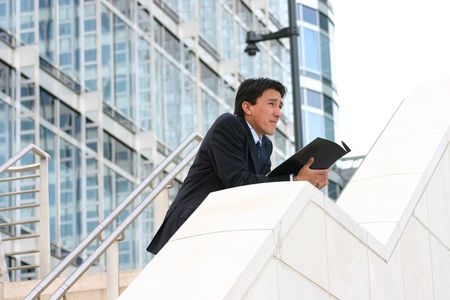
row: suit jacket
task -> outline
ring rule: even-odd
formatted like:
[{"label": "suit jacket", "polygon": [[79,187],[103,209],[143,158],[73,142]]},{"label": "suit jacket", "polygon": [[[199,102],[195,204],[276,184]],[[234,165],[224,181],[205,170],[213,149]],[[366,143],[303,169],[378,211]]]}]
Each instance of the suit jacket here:
[{"label": "suit jacket", "polygon": [[270,181],[278,181],[289,180],[289,175],[270,179],[265,176],[271,169],[270,156],[272,152],[272,143],[267,137],[263,135],[261,152],[258,158],[258,151],[249,127],[244,118],[227,113],[220,116],[212,126],[206,135],[185,180],[182,185],[175,199],[171,205],[160,228],[147,248],[149,252],[156,254],[167,242],[170,238],[211,192],[233,187],[249,184],[260,183]]}]

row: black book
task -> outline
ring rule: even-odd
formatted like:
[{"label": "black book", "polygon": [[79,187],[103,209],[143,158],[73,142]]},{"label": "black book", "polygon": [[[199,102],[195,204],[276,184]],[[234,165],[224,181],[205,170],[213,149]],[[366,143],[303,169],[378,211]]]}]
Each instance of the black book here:
[{"label": "black book", "polygon": [[314,157],[314,161],[310,169],[328,169],[332,165],[340,158],[351,151],[349,147],[343,142],[342,143],[343,147],[332,141],[321,138],[317,138],[297,152],[277,167],[270,172],[267,176],[272,177],[292,174],[296,175],[301,168],[306,164],[311,157]]}]

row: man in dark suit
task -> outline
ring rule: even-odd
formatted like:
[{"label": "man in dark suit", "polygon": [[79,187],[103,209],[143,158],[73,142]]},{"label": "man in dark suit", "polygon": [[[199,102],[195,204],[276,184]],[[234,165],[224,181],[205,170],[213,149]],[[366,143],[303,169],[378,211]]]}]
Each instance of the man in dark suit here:
[{"label": "man in dark suit", "polygon": [[279,82],[266,78],[248,79],[242,82],[236,94],[234,115],[226,113],[220,116],[210,128],[203,141],[191,168],[176,197],[169,209],[161,226],[146,250],[156,254],[211,192],[242,185],[274,181],[302,180],[310,182],[318,188],[321,188],[328,184],[328,170],[313,170],[308,167],[313,163],[313,158],[296,174],[272,178],[265,177],[271,168],[270,156],[272,152],[272,142],[265,136],[275,134],[277,122],[280,118],[283,104],[282,100],[286,92],[286,88]]}]

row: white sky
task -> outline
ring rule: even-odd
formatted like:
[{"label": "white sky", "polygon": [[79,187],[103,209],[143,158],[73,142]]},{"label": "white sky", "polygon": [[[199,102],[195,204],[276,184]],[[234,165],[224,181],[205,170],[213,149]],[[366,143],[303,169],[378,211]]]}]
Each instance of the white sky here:
[{"label": "white sky", "polygon": [[352,155],[366,154],[394,112],[401,100],[407,96],[415,83],[444,78],[450,79],[450,0],[429,0],[425,1],[415,0],[333,0],[335,28],[335,53],[337,80],[340,108],[340,138],[347,143],[352,150]]}]

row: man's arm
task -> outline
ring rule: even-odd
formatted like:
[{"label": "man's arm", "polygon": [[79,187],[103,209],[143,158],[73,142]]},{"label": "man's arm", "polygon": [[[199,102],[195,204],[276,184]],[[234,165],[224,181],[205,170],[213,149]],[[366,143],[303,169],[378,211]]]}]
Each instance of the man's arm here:
[{"label": "man's arm", "polygon": [[209,150],[208,154],[212,160],[215,172],[226,188],[234,187],[249,184],[267,182],[266,176],[252,173],[248,168],[248,159],[250,159],[245,152],[249,147],[245,129],[235,117],[230,117],[222,120],[222,122],[216,126],[211,136]]}]

